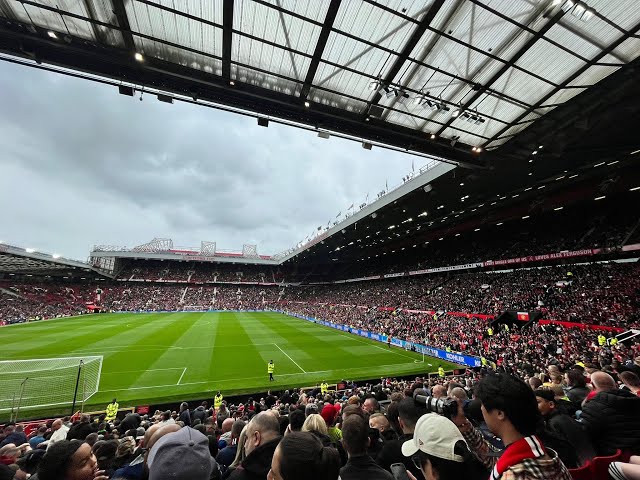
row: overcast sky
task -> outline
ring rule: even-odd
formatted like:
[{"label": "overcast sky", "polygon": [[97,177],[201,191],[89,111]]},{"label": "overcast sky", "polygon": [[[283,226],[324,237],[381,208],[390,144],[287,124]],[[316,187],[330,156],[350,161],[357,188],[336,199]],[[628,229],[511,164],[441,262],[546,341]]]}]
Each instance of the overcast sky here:
[{"label": "overcast sky", "polygon": [[425,159],[378,148],[366,152],[358,143],[338,139],[320,140],[313,133],[272,123],[268,128],[259,127],[253,118],[178,102],[172,105],[159,103],[154,96],[143,96],[143,101],[118,94],[116,88],[0,61],[0,241],[84,260],[94,244],[105,244],[132,247],[157,237],[172,238],[175,246],[199,246],[201,240],[217,242],[218,249],[241,250],[244,243],[257,244],[259,253],[272,254],[287,249],[352,205],[363,202],[368,191],[372,200],[389,180],[389,186],[396,185],[404,175],[426,163]]}]

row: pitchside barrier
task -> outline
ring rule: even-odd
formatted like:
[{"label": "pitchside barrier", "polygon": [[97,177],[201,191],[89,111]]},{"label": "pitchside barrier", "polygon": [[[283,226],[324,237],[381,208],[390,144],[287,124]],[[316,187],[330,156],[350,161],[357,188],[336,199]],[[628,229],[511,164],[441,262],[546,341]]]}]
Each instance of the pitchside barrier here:
[{"label": "pitchside barrier", "polygon": [[[480,358],[475,357],[452,352],[412,342],[407,341],[392,337],[391,341],[391,345],[405,349],[414,351],[417,353],[425,355],[470,367],[480,367],[482,364]],[[350,327],[346,325],[336,324],[318,319],[284,311],[277,311],[284,314],[311,322],[319,324],[366,338],[378,341],[386,344],[389,336],[369,332],[365,330]]]},{"label": "pitchside barrier", "polygon": [[69,405],[72,413],[76,406],[80,406],[98,391],[103,358],[102,356],[86,356],[82,357],[65,357],[38,359],[0,361],[0,413],[10,412],[10,419],[17,418],[21,409],[32,409],[56,406]]}]

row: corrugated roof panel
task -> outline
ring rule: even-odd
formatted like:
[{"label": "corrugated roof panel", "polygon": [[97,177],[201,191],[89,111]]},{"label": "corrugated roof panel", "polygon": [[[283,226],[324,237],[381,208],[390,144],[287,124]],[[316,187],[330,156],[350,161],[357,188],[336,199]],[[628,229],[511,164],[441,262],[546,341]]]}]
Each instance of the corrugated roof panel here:
[{"label": "corrugated roof panel", "polygon": [[385,11],[373,5],[366,3],[361,0],[352,0],[342,3],[334,23],[335,28],[386,48],[400,52],[415,29],[416,24]]},{"label": "corrugated roof panel", "polygon": [[[559,23],[550,28],[545,34],[545,38],[548,38],[568,48],[577,54],[590,60],[591,59],[601,52],[601,48],[575,34],[563,27],[561,23]],[[551,49],[558,49],[553,45],[542,40],[539,44],[549,46],[549,53],[555,55],[555,51]],[[565,15],[561,21],[562,23],[566,21],[567,16]]]},{"label": "corrugated roof panel", "polygon": [[316,86],[364,99],[370,99],[375,92],[368,89],[371,78],[351,72],[321,62],[320,64],[313,83]]},{"label": "corrugated roof panel", "polygon": [[516,69],[511,68],[504,73],[491,87],[497,91],[518,99],[528,104],[534,104],[541,98],[552,90],[553,86],[526,73]]},{"label": "corrugated roof panel", "polygon": [[256,71],[250,68],[243,67],[231,64],[231,77],[241,82],[288,95],[296,96],[300,96],[301,85],[300,83],[283,79],[275,76]]},{"label": "corrugated roof panel", "polygon": [[295,54],[283,49],[237,35],[234,35],[232,45],[232,61],[255,67],[282,75],[297,80],[304,80],[310,62],[310,58]]},{"label": "corrugated roof panel", "polygon": [[[317,22],[324,22],[329,4],[329,1],[305,0],[266,0],[268,3],[279,6],[285,9],[306,17]],[[236,12],[240,4],[240,3],[236,2],[235,6]]]},{"label": "corrugated roof panel", "polygon": [[247,0],[243,0],[235,4],[234,13],[234,29],[242,31],[254,36],[309,54],[313,54],[321,29],[321,27],[263,5]]},{"label": "corrugated roof panel", "polygon": [[[471,106],[470,110],[475,111],[482,116],[489,116],[507,122],[526,111],[524,107],[514,104],[514,103],[492,95],[483,95]],[[496,120],[485,118],[485,122],[481,124],[484,128],[478,132],[490,136],[492,133],[504,127],[505,123],[500,122]]]},{"label": "corrugated roof panel", "polygon": [[533,72],[550,81],[558,84],[562,82],[574,72],[585,65],[585,62],[570,54],[544,41],[538,41],[532,45],[530,49],[517,61],[517,65],[529,71]]},{"label": "corrugated roof panel", "polygon": [[367,106],[366,102],[345,97],[341,95],[317,89],[312,87],[308,97],[311,102],[342,109],[352,113],[363,114]]},{"label": "corrugated roof panel", "polygon": [[[424,121],[420,119],[404,113],[395,111],[389,111],[385,118],[385,121],[395,124],[400,125],[416,130],[421,128],[424,123]],[[396,108],[400,109],[402,107],[397,105],[396,104]]]},{"label": "corrugated roof panel", "polygon": [[619,69],[619,67],[599,66],[591,66],[583,73],[574,80],[568,84],[571,86],[589,86],[594,84],[613,73]]},{"label": "corrugated roof panel", "polygon": [[544,102],[544,105],[560,104],[569,101],[570,99],[583,92],[585,89],[571,88],[573,89],[563,89],[551,96],[549,99]]},{"label": "corrugated roof panel", "polygon": [[[94,41],[96,40],[93,30],[89,22],[66,16],[64,22],[60,14],[51,11],[42,9],[32,5],[24,4],[17,2],[13,2],[13,12],[19,20],[27,24],[31,24],[32,20],[35,25],[61,33],[69,33],[74,36]],[[38,3],[49,7],[56,8],[85,17],[89,17],[85,8],[81,3],[67,0],[55,1],[57,0],[40,0]]]},{"label": "corrugated roof panel", "polygon": [[[533,121],[529,121],[531,122],[520,123],[522,124],[515,125],[506,130],[502,135],[501,133],[500,139],[497,140],[498,142],[505,137],[514,135],[519,132],[523,130],[533,123]],[[494,142],[490,145],[494,146]]]},{"label": "corrugated roof panel", "polygon": [[156,38],[210,54],[220,56],[222,55],[222,29],[157,8],[136,2],[130,2],[125,5],[132,29],[141,33],[154,36]]},{"label": "corrugated roof panel", "polygon": [[344,65],[356,70],[377,77],[380,73],[383,78],[397,57],[377,48],[369,46],[361,42],[346,37],[333,31],[329,36],[329,38],[323,54],[323,59],[340,65]]},{"label": "corrugated roof panel", "polygon": [[634,60],[640,56],[640,38],[629,38],[621,43],[619,47],[614,50],[614,52],[622,55],[630,60]]}]

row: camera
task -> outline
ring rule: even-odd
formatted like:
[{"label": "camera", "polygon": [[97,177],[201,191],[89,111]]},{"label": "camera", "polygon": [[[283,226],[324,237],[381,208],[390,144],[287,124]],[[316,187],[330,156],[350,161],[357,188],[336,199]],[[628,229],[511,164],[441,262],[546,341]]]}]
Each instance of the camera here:
[{"label": "camera", "polygon": [[424,405],[429,412],[440,414],[450,419],[458,414],[458,403],[456,399],[444,398],[437,398],[421,394],[426,392],[422,389],[417,389],[414,393],[413,399],[417,404]]}]

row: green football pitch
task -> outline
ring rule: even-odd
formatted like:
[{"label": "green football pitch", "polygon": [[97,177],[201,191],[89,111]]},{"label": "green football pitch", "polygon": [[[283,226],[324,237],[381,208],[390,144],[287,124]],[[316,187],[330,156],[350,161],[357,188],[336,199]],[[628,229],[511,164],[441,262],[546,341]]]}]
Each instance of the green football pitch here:
[{"label": "green football pitch", "polygon": [[[98,391],[87,402],[85,409],[103,407],[116,396],[121,406],[210,398],[218,389],[226,396],[275,389],[311,386],[322,381],[334,383],[343,379],[359,380],[433,372],[441,365],[447,370],[460,367],[437,359],[409,352],[351,334],[274,312],[181,312],[136,314],[122,313],[83,316],[0,328],[0,360],[39,359],[66,357],[102,356],[103,360]],[[275,382],[269,381],[266,367],[270,359],[275,363]],[[15,392],[3,391],[0,395],[5,407]],[[68,412],[68,407],[60,406],[57,411]],[[47,371],[28,375],[47,376]],[[0,420],[8,413],[0,411]]]}]

